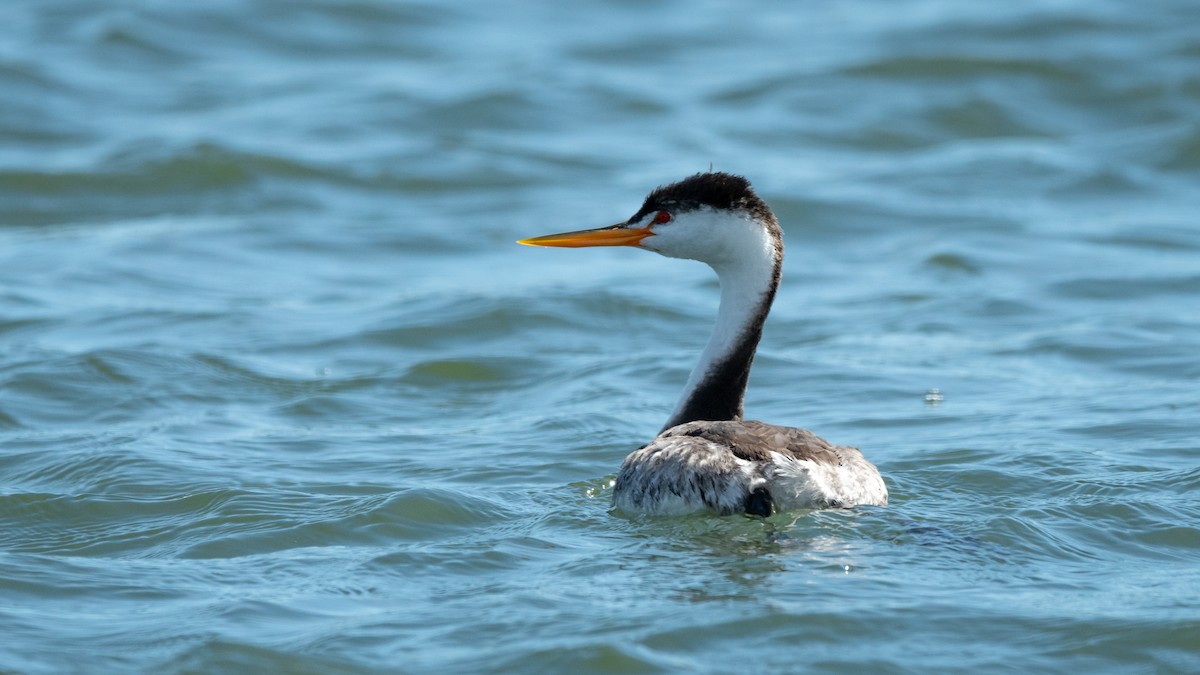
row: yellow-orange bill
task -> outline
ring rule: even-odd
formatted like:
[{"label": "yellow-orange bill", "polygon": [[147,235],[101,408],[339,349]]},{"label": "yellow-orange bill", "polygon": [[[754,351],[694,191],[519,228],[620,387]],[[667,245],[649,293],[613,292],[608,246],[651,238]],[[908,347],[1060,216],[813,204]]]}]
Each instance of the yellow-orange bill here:
[{"label": "yellow-orange bill", "polygon": [[653,235],[649,227],[637,229],[617,225],[609,227],[546,235],[519,240],[517,243],[529,246],[565,247],[622,246],[637,246],[645,238]]}]

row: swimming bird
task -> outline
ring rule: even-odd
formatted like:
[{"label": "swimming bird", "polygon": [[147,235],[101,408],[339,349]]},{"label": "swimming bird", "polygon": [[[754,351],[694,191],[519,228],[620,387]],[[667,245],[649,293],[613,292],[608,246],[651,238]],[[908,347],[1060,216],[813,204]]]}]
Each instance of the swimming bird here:
[{"label": "swimming bird", "polygon": [[613,505],[623,513],[669,515],[709,512],[725,515],[743,513],[767,517],[778,511],[851,507],[855,505],[886,505],[889,493],[878,471],[857,448],[834,445],[807,430],[743,419],[743,403],[751,365],[781,277],[783,254],[782,231],[774,214],[744,177],[710,170],[652,190],[629,220],[607,227],[548,235],[519,240],[521,245],[557,247],[632,246],[669,256],[706,262],[719,277],[721,292],[715,327],[670,418],[656,438],[627,456],[613,485]]}]

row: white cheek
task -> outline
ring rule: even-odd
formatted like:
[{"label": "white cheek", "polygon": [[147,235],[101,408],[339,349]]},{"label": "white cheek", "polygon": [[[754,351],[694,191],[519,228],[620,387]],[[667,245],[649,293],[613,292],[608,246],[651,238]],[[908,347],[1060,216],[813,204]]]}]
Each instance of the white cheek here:
[{"label": "white cheek", "polygon": [[654,230],[654,235],[643,240],[641,244],[642,247],[668,257],[685,258],[693,258],[691,251],[693,245],[689,242],[687,237],[681,236],[681,231],[666,224],[666,226],[660,226]]},{"label": "white cheek", "polygon": [[642,247],[669,257],[698,260],[714,266],[720,266],[747,256],[748,252],[743,250],[748,246],[754,246],[761,237],[752,235],[762,230],[761,226],[745,218],[731,218],[730,214],[718,213],[711,209],[701,209],[680,215],[676,220],[653,228],[654,236],[643,239]]}]

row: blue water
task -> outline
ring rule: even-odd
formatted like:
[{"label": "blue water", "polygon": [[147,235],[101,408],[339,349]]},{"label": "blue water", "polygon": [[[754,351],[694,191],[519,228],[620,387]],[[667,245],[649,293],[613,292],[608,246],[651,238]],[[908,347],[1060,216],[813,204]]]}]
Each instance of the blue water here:
[{"label": "blue water", "polygon": [[[544,6],[320,0],[204,3],[11,0],[0,11],[0,616],[0,672],[876,672],[1200,672],[1200,38],[1191,1],[1008,3],[857,1],[820,5],[592,1]],[[629,518],[608,512],[610,481],[623,456],[659,430],[710,328],[718,286],[704,266],[632,250],[534,250],[513,244],[520,237],[609,224],[631,216],[649,189],[710,167],[750,177],[786,229],[785,277],[751,379],[747,415],[861,447],[889,483],[889,507],[745,517]]]}]

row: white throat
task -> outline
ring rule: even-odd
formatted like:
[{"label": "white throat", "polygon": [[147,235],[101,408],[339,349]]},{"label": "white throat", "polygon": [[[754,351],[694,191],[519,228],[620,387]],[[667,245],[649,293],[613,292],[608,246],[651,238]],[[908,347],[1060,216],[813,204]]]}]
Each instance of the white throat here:
[{"label": "white throat", "polygon": [[[721,288],[720,303],[713,331],[671,416],[673,421],[682,413],[695,392],[718,365],[730,359],[750,338],[756,343],[750,346],[752,356],[773,290],[778,282],[776,267],[783,252],[776,250],[776,242],[767,228],[745,215],[722,213],[707,209],[688,214],[687,241],[682,241],[683,227],[678,233],[669,229],[647,240],[643,246],[669,256],[697,259],[709,264],[718,276]],[[744,390],[737,395],[740,402]]]}]

